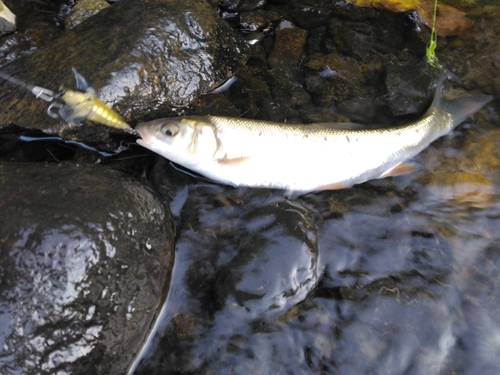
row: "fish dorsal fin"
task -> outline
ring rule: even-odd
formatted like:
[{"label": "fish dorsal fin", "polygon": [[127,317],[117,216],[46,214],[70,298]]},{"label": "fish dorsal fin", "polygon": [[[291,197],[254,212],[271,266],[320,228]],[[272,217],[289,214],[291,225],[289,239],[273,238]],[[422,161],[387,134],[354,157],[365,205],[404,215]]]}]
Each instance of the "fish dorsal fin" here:
[{"label": "fish dorsal fin", "polygon": [[95,90],[92,89],[84,77],[79,73],[78,72],[75,67],[72,67],[72,71],[73,71],[75,77],[76,85],[77,89],[83,91],[87,91],[87,93],[90,88],[94,93],[95,95]]},{"label": "fish dorsal fin", "polygon": [[366,126],[362,124],[358,123],[351,123],[345,122],[343,123],[315,123],[314,125],[332,129],[347,130],[361,130],[366,128]]}]

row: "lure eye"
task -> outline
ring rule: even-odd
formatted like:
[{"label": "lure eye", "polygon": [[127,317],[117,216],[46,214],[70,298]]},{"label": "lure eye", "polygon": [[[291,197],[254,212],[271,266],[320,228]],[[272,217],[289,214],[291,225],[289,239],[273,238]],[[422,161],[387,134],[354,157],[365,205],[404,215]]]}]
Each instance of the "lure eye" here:
[{"label": "lure eye", "polygon": [[177,125],[172,123],[167,123],[163,125],[161,129],[162,133],[169,137],[172,137],[178,134],[179,130]]}]

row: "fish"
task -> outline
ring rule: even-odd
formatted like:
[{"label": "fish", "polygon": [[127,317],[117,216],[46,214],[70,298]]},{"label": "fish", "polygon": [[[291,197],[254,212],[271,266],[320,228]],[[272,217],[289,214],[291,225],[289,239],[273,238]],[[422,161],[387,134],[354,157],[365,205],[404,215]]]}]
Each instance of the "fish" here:
[{"label": "fish", "polygon": [[75,76],[78,91],[69,89],[61,86],[59,97],[65,104],[58,112],[59,116],[68,123],[80,122],[85,119],[96,122],[101,124],[120,129],[132,129],[118,113],[110,108],[104,103],[98,99],[95,90],[90,86],[82,75],[73,67],[72,70]]},{"label": "fish", "polygon": [[493,99],[488,95],[465,97],[449,100],[444,97],[444,77],[439,78],[432,105],[419,120],[402,125],[389,127],[381,126],[366,128],[358,124],[334,123],[291,124],[250,119],[213,116],[195,116],[164,118],[138,124],[134,129],[140,137],[136,143],[182,166],[216,182],[237,187],[271,188],[286,190],[288,194],[295,196],[317,191],[348,188],[366,181],[409,173],[415,169],[414,164],[408,161],[430,145],[434,141],[450,132],[457,126]]}]

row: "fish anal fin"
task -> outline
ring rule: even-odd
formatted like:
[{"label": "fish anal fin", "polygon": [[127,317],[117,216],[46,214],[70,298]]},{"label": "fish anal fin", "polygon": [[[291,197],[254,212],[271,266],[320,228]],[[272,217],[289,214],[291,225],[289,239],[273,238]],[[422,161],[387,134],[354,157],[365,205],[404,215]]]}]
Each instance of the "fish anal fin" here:
[{"label": "fish anal fin", "polygon": [[221,158],[217,159],[217,162],[222,165],[226,165],[229,166],[234,165],[238,165],[250,159],[250,157],[244,157],[228,158],[226,154],[223,158]]},{"label": "fish anal fin", "polygon": [[398,176],[408,174],[413,172],[419,168],[419,165],[415,163],[409,162],[405,162],[398,165],[397,166],[381,175],[381,178]]}]

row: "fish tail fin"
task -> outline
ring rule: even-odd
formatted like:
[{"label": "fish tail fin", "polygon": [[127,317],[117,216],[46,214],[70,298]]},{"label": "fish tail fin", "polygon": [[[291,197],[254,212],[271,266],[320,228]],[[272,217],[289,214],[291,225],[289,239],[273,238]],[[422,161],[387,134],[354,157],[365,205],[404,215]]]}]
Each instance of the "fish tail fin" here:
[{"label": "fish tail fin", "polygon": [[432,107],[436,107],[442,109],[447,112],[452,116],[453,128],[457,126],[470,116],[479,111],[482,107],[493,99],[493,96],[488,95],[484,95],[458,98],[450,100],[447,99],[443,96],[445,84],[445,76],[443,72],[438,80],[437,86],[433,103],[432,102]]}]

